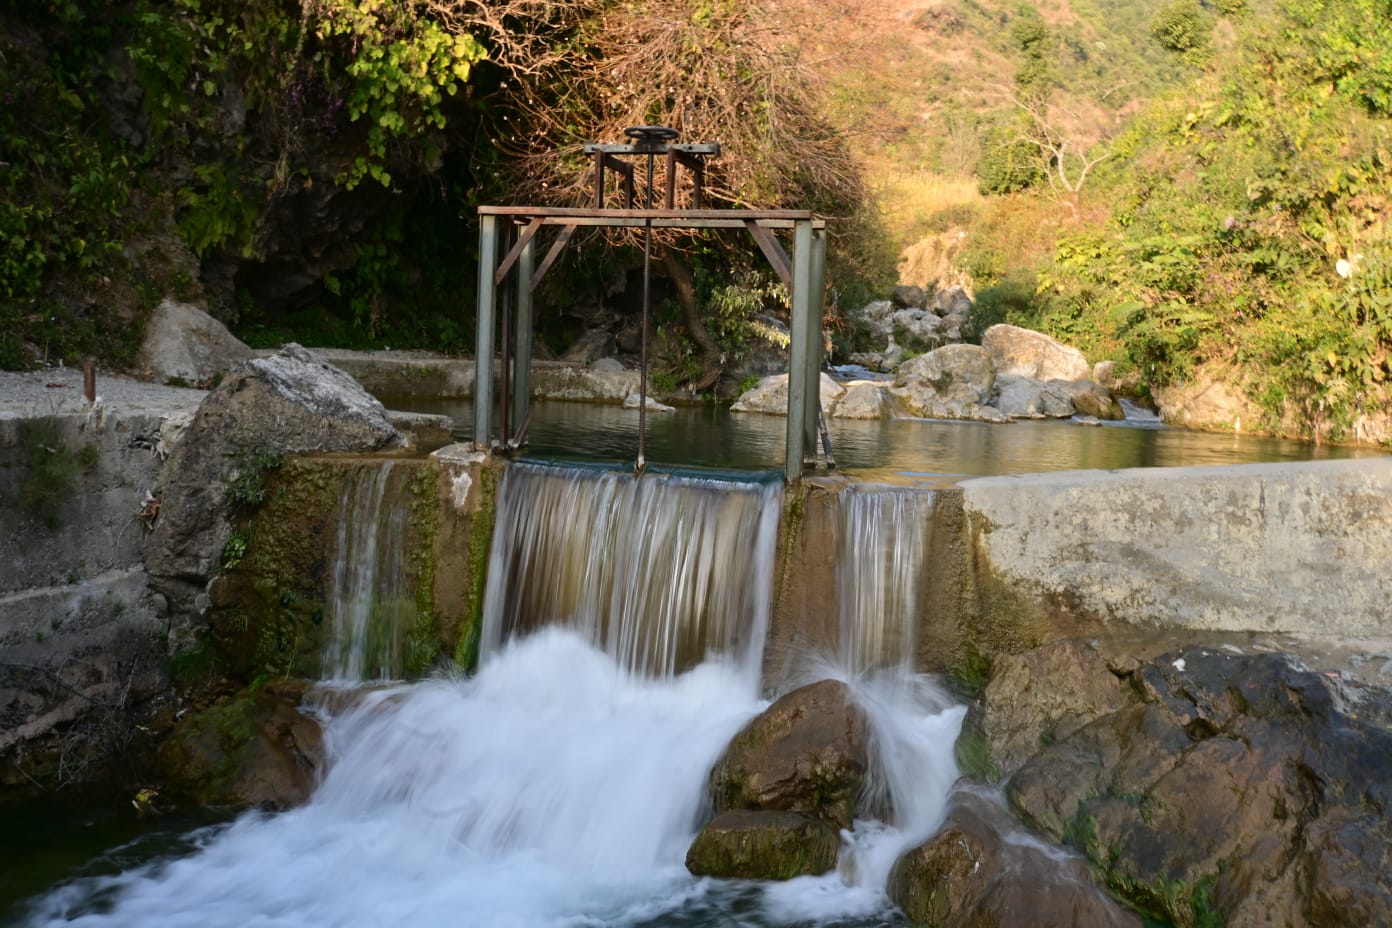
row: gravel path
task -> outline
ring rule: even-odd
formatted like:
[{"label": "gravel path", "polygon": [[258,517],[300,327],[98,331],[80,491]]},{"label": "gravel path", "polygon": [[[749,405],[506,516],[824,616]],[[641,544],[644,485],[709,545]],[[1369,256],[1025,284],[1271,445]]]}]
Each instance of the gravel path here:
[{"label": "gravel path", "polygon": [[[37,416],[86,414],[89,408],[83,397],[83,378],[81,369],[64,367],[30,372],[0,372],[0,419],[19,419]],[[207,391],[158,385],[98,370],[96,381],[97,402],[108,414],[113,413],[166,416],[195,408],[206,395]]]}]

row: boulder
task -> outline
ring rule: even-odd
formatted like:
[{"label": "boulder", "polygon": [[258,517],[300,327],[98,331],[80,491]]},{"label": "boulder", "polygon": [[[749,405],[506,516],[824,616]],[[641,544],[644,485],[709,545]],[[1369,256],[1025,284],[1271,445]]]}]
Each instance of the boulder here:
[{"label": "boulder", "polygon": [[1065,345],[1045,334],[1009,325],[1000,324],[989,327],[983,335],[981,345],[994,359],[998,373],[1019,375],[1040,380],[1084,380],[1090,378],[1091,368],[1080,351]]},{"label": "boulder", "polygon": [[785,880],[799,876],[825,873],[835,867],[840,844],[838,830],[815,818],[798,812],[733,810],[718,815],[699,832],[686,856],[686,867],[693,875],[726,878]]},{"label": "boulder", "polygon": [[627,409],[637,409],[645,405],[648,412],[671,412],[676,411],[674,407],[661,402],[649,394],[646,398],[646,404],[643,403],[644,398],[638,393],[632,393],[624,399],[623,407]]},{"label": "boulder", "polygon": [[160,748],[155,761],[165,790],[185,796],[203,806],[284,809],[305,803],[312,793],[324,758],[323,736],[318,722],[297,710],[308,684],[293,681],[274,684],[253,692],[245,692],[205,710],[184,716]]},{"label": "boulder", "polygon": [[[1276,654],[1242,655],[1195,647],[1171,653],[1149,662],[1113,660],[1105,664],[1087,649],[1056,649],[1022,664],[1000,661],[996,672],[1009,675],[988,699],[984,692],[968,716],[972,730],[987,733],[991,763],[1008,776],[1007,795],[1013,808],[1032,828],[1081,850],[1128,903],[1145,915],[1173,923],[1366,925],[1370,913],[1392,912],[1392,775],[1392,734],[1366,705],[1392,705],[1392,694],[1363,687],[1356,713],[1339,683]],[[1121,699],[1107,676],[1117,676]]]},{"label": "boulder", "polygon": [[1027,925],[1043,928],[1141,928],[1140,920],[1124,910],[1096,886],[1084,858],[1048,848],[1021,829],[999,801],[968,789],[956,789],[950,797],[944,825],[930,840],[901,857],[891,873],[888,888],[889,897],[902,908],[913,924],[938,928],[1011,928]]},{"label": "boulder", "polygon": [[610,332],[600,329],[592,329],[587,331],[561,355],[560,360],[566,362],[592,366],[595,361],[613,354],[616,347],[615,338]]},{"label": "boulder", "polygon": [[[786,416],[788,401],[788,374],[766,376],[754,387],[744,392],[730,408],[732,412],[760,413]],[[819,375],[819,392],[823,410],[828,410],[840,399],[845,391],[843,387],[825,373]]]},{"label": "boulder", "polygon": [[639,389],[641,376],[639,371],[633,370],[605,371],[597,368],[555,367],[532,370],[532,398],[603,403],[621,403]]},{"label": "boulder", "polygon": [[956,315],[964,318],[969,317],[974,307],[974,302],[969,294],[963,288],[954,286],[936,292],[928,304],[929,308],[938,315],[943,316]]},{"label": "boulder", "polygon": [[198,307],[165,298],[155,309],[146,325],[145,338],[137,358],[139,368],[160,382],[182,381],[190,385],[206,385],[253,356],[251,349],[230,333],[222,323]]},{"label": "boulder", "polygon": [[991,356],[980,347],[960,344],[945,346],[905,362],[898,367],[894,386],[889,389],[889,394],[910,415],[923,417],[1002,422],[1007,420],[999,410],[989,404],[994,392],[996,373]]},{"label": "boulder", "polygon": [[894,341],[913,351],[927,351],[941,346],[945,340],[941,320],[935,315],[923,309],[904,309],[896,312],[890,317],[891,329]]},{"label": "boulder", "polygon": [[1067,639],[1020,654],[1000,654],[994,658],[991,678],[969,709],[956,749],[963,770],[991,783],[1008,779],[1044,744],[1067,737],[1085,725],[1128,704],[1128,698],[1119,679],[1099,652],[1087,645]]},{"label": "boulder", "polygon": [[791,691],[750,722],[734,738],[710,773],[710,788],[717,813],[732,810],[792,811],[806,814],[836,828],[850,828],[862,793],[870,765],[867,721],[863,711],[853,701],[847,686],[839,681],[826,680]]},{"label": "boulder", "polygon": [[870,420],[886,418],[889,410],[880,385],[870,381],[856,381],[846,384],[844,393],[827,408],[825,415],[834,418]]},{"label": "boulder", "polygon": [[993,405],[1010,419],[1069,418],[1075,413],[1075,407],[1068,395],[1053,384],[1018,375],[1002,374],[997,377]]},{"label": "boulder", "polygon": [[870,303],[863,307],[857,315],[853,315],[853,320],[858,322],[860,328],[871,343],[885,342],[893,335],[893,326],[890,319],[896,308],[892,301],[885,300]]},{"label": "boulder", "polygon": [[626,369],[623,363],[615,358],[611,357],[603,357],[592,361],[589,365],[590,369],[599,372],[613,373],[622,371]]},{"label": "boulder", "polygon": [[1262,422],[1264,413],[1244,392],[1240,383],[1235,382],[1232,371],[1223,366],[1211,366],[1195,370],[1190,378],[1180,383],[1152,387],[1152,394],[1162,419],[1166,424],[1193,429],[1242,432],[1244,428],[1252,430]]},{"label": "boulder", "polygon": [[909,284],[899,284],[892,290],[891,303],[896,307],[921,309],[925,307],[927,300],[927,294],[922,287]]},{"label": "boulder", "polygon": [[1051,388],[1065,395],[1070,400],[1078,415],[1094,417],[1098,419],[1118,420],[1126,417],[1120,404],[1105,387],[1093,381],[1059,381],[1048,382]]},{"label": "boulder", "polygon": [[192,617],[207,607],[206,583],[219,571],[223,552],[231,532],[232,510],[239,504],[255,503],[262,475],[284,455],[317,452],[373,451],[406,447],[406,438],[389,422],[385,408],[348,375],[296,345],[288,345],[279,353],[243,363],[205,398],[171,450],[155,494],[161,504],[150,540],[146,564],[154,588],[169,599],[173,612],[170,631],[172,647],[181,651],[192,628]]}]

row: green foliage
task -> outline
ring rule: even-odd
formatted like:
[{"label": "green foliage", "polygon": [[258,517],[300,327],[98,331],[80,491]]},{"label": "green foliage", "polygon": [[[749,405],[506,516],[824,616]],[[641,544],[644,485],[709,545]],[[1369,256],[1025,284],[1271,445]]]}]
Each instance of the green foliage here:
[{"label": "green foliage", "polygon": [[1386,217],[1392,198],[1392,126],[1388,123],[1392,67],[1392,8],[1375,0],[1337,4],[1314,0],[1289,0],[1271,18],[1243,17],[1235,53],[1214,62],[1214,73],[1183,94],[1151,108],[1116,145],[1122,157],[1110,182],[1111,218],[1060,239],[1053,260],[1040,276],[1040,289],[1076,311],[1075,321],[1104,353],[1126,358],[1153,385],[1179,380],[1198,364],[1214,362],[1246,372],[1238,379],[1266,410],[1268,427],[1318,438],[1343,438],[1357,415],[1385,395],[1392,376],[1392,262]]},{"label": "green foliage", "polygon": [[454,95],[469,78],[472,66],[484,58],[485,50],[471,35],[451,32],[444,25],[422,15],[423,3],[383,3],[379,0],[323,0],[311,6],[316,38],[344,51],[347,86],[347,113],[349,120],[366,126],[366,152],[354,158],[339,180],[350,189],[368,176],[387,188],[393,182],[387,167],[390,146],[399,140],[417,138],[445,127],[444,97]]},{"label": "green foliage", "polygon": [[256,448],[242,453],[238,456],[236,469],[224,490],[224,501],[233,513],[244,512],[257,507],[265,500],[266,492],[265,480],[268,473],[280,467],[281,460],[278,455],[266,448]]},{"label": "green foliage", "polygon": [[1204,10],[1199,0],[1167,0],[1156,12],[1151,28],[1151,34],[1162,47],[1181,56],[1200,57],[1208,53],[1211,42],[1212,22]]},{"label": "green foliage", "polygon": [[983,194],[996,195],[1021,191],[1040,183],[1045,177],[1045,166],[1038,146],[1024,136],[1025,127],[1015,121],[994,128],[983,141],[981,158],[978,164],[979,187]]}]

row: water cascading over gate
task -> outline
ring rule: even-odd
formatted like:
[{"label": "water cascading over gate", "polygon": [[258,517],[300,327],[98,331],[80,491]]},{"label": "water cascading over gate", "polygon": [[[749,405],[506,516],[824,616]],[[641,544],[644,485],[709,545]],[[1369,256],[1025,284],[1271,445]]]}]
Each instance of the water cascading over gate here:
[{"label": "water cascading over gate", "polygon": [[840,664],[853,675],[883,669],[912,671],[917,655],[920,588],[936,497],[930,490],[887,487],[853,486],[841,492],[841,520],[837,563],[840,627]]},{"label": "water cascading over gate", "polygon": [[778,481],[748,482],[650,473],[641,479],[612,470],[519,463],[509,467],[501,487],[486,590],[481,656],[485,662],[510,639],[554,623],[571,627],[628,669],[662,677],[686,670],[710,656],[722,655],[757,669],[769,616],[781,489]]},{"label": "water cascading over gate", "polygon": [[336,529],[331,572],[328,578],[328,609],[333,630],[323,653],[321,677],[342,683],[403,678],[405,641],[416,614],[416,596],[406,556],[410,508],[401,487],[409,475],[392,461],[368,460],[352,465],[344,484],[335,514]]}]

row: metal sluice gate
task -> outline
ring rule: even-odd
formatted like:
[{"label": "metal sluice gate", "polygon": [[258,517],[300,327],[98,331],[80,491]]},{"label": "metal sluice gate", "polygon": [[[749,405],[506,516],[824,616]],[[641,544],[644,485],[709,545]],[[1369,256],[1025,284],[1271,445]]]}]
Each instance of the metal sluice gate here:
[{"label": "metal sluice gate", "polygon": [[[641,228],[644,244],[642,343],[640,361],[639,443],[635,470],[639,475],[646,469],[645,446],[647,403],[652,230],[746,229],[790,293],[791,329],[785,467],[785,478],[792,483],[817,464],[819,429],[830,462],[831,452],[821,415],[819,381],[823,347],[822,330],[827,225],[809,210],[704,209],[702,202],[706,158],[720,155],[719,143],[676,143],[677,131],[665,126],[633,126],[624,131],[630,142],[617,144],[588,143],[583,150],[594,161],[595,195],[590,208],[479,206],[480,229],[473,443],[476,450],[511,449],[524,444],[530,420],[530,367],[532,359],[533,293],[580,228]],[[680,168],[690,172],[691,202],[683,208],[675,204]],[[658,157],[665,162],[665,190],[662,206],[654,206],[654,173]],[[635,207],[635,162],[647,168],[644,205]],[[498,436],[493,433],[495,349],[500,359]],[[557,230],[540,264],[536,263],[537,242],[543,229]],[[777,235],[791,232],[791,258]],[[605,188],[610,173],[619,179],[618,189],[612,193]]]}]

